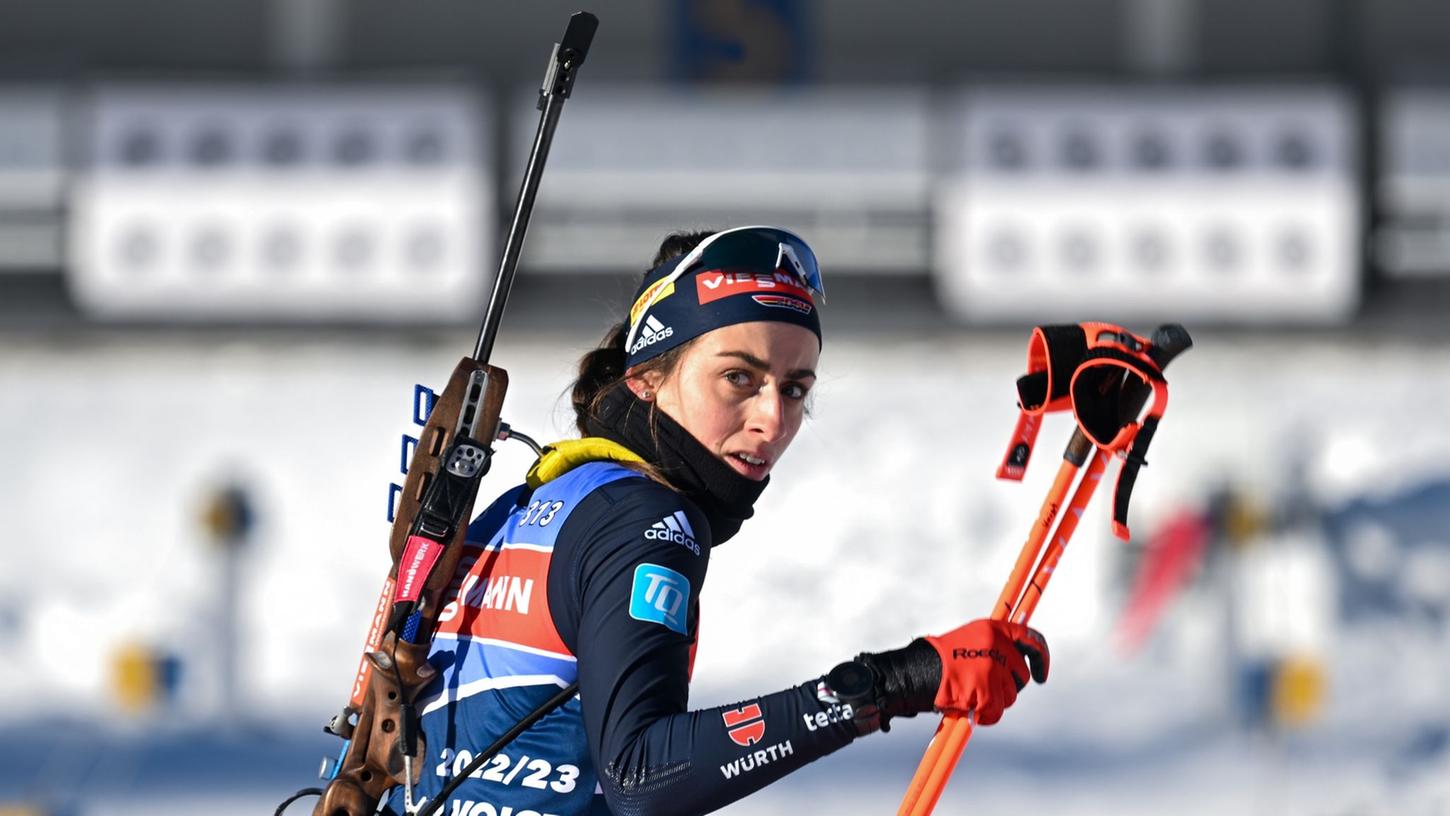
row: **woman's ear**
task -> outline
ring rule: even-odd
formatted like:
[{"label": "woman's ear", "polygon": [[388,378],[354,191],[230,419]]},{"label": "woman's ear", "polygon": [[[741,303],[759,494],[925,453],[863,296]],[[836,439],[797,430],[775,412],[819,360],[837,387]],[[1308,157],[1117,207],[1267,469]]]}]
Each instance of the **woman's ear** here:
[{"label": "woman's ear", "polygon": [[627,374],[625,382],[634,395],[643,401],[649,402],[654,400],[658,392],[658,387],[661,377],[659,371],[649,370],[638,374]]}]

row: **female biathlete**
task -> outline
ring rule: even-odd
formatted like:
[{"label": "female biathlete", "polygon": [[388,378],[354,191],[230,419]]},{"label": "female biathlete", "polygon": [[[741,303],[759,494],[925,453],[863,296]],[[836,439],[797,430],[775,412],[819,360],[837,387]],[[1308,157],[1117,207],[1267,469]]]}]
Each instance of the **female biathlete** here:
[{"label": "female biathlete", "polygon": [[[500,496],[469,528],[465,553],[449,592],[429,659],[441,675],[421,711],[427,751],[417,794],[431,798],[482,749],[561,688],[577,680],[579,695],[515,739],[461,785],[439,812],[454,816],[566,816],[570,814],[698,814],[725,806],[868,733],[886,729],[891,718],[933,711],[975,713],[979,725],[995,724],[1028,680],[1045,681],[1050,657],[1042,635],[1020,624],[982,619],[894,651],[863,654],[797,686],[718,708],[689,711],[688,688],[696,643],[698,601],[714,549],[738,532],[802,422],[821,347],[821,328],[814,298],[822,289],[816,258],[802,239],[780,228],[746,227],[715,233],[679,233],[666,238],[625,319],[581,362],[572,400],[582,438],[549,446],[521,485]],[[403,793],[397,790],[383,812],[403,814]]]}]

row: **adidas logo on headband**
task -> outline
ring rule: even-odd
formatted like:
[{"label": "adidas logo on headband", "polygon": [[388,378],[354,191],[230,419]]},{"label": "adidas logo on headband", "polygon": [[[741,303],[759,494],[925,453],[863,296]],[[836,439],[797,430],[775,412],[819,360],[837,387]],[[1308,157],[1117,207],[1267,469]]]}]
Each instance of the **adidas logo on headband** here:
[{"label": "adidas logo on headband", "polygon": [[639,329],[639,337],[634,346],[630,348],[629,353],[636,354],[642,349],[672,336],[674,332],[672,327],[666,326],[652,315],[648,315]]}]

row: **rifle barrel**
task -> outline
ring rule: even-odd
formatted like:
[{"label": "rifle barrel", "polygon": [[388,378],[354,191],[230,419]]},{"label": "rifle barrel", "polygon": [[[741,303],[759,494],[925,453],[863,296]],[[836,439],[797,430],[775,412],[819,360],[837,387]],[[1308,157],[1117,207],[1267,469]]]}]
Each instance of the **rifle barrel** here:
[{"label": "rifle barrel", "polygon": [[488,364],[515,275],[544,168],[564,102],[570,96],[578,68],[584,62],[597,25],[597,17],[586,12],[573,14],[561,43],[556,44],[540,97],[541,116],[488,308],[476,342],[473,358],[483,364]]}]

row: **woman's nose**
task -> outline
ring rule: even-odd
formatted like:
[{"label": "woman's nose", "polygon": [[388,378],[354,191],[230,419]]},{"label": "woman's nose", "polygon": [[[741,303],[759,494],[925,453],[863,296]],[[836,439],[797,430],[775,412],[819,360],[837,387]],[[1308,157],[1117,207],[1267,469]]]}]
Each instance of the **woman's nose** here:
[{"label": "woman's nose", "polygon": [[774,441],[781,436],[785,427],[784,400],[775,388],[767,386],[762,389],[752,402],[750,430],[759,432],[769,441]]}]

